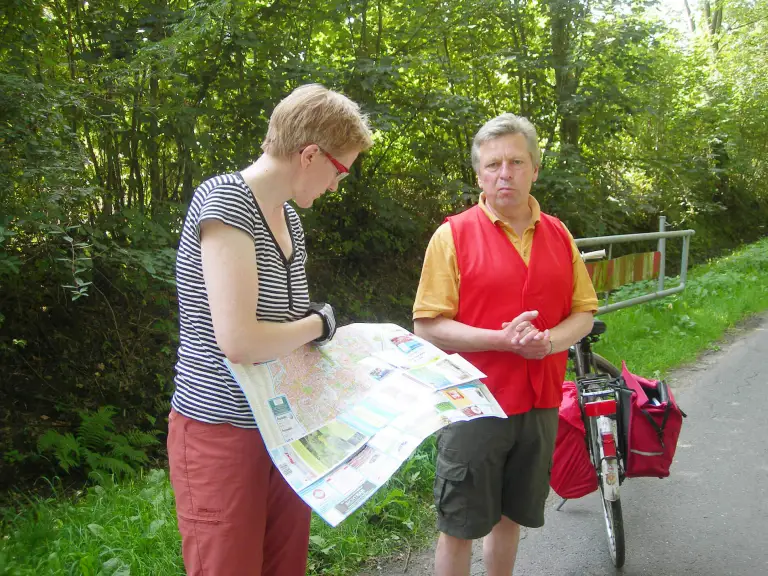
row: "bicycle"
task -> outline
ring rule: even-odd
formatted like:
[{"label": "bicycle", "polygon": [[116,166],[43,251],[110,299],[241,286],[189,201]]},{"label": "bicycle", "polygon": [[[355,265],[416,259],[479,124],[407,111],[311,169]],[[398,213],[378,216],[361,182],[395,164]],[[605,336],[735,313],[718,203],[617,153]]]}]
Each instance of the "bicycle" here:
[{"label": "bicycle", "polygon": [[[625,559],[625,541],[619,488],[624,479],[623,460],[617,422],[618,404],[617,387],[621,385],[621,371],[607,360],[592,351],[592,346],[607,329],[606,323],[596,319],[590,333],[570,348],[569,355],[576,377],[576,385],[580,407],[586,433],[587,450],[598,477],[598,481],[612,563],[618,568],[623,566]],[[602,250],[581,255],[585,260],[603,257],[606,251]],[[568,499],[563,499],[555,509],[559,511]]]}]

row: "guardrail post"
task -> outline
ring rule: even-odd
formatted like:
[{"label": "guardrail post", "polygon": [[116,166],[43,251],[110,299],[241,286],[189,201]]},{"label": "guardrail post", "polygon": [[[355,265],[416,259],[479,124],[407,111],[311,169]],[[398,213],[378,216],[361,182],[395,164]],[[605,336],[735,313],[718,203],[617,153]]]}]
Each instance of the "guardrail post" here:
[{"label": "guardrail post", "polygon": [[[666,255],[665,251],[666,245],[666,239],[662,237],[658,241],[657,251],[660,252],[660,263],[658,283],[658,291],[660,292],[664,290],[665,274],[665,261]],[[666,217],[662,215],[659,218],[659,232],[665,232],[666,224]]]},{"label": "guardrail post", "polygon": [[688,257],[689,257],[690,241],[691,237],[686,235],[683,239],[682,257],[681,258],[680,284],[683,286],[686,284],[687,279]]},{"label": "guardrail post", "polygon": [[[610,290],[608,289],[604,292],[605,302],[605,306],[608,306],[610,302]],[[609,244],[607,258],[609,262],[612,258],[612,250],[613,244]]]}]

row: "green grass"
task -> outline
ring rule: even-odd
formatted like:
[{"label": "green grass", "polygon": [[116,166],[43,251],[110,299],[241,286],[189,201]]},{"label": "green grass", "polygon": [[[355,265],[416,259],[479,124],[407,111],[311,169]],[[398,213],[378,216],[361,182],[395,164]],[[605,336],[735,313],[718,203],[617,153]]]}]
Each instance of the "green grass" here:
[{"label": "green grass", "polygon": [[[135,479],[115,485],[91,487],[75,496],[31,501],[20,504],[21,513],[5,510],[0,529],[0,576],[23,576],[57,574],[93,576],[162,575],[184,574],[172,492],[166,471],[152,470]],[[434,440],[424,443],[417,452],[400,470],[363,508],[335,529],[313,514],[308,574],[347,574],[373,557],[388,556],[404,547],[424,545],[434,532],[434,518],[430,504],[435,454]]]},{"label": "green grass", "polygon": [[[53,574],[114,575],[183,574],[172,494],[165,471],[153,470],[138,478],[115,485],[92,487],[74,497],[29,500],[17,506],[22,512],[5,511],[0,529],[0,575],[20,576]],[[768,238],[721,259],[693,269],[683,294],[605,315],[609,330],[596,349],[617,364],[624,358],[633,372],[651,376],[662,375],[669,369],[695,359],[700,352],[714,347],[725,331],[751,315],[768,309]],[[334,530],[313,516],[309,566],[309,574],[352,574],[369,560],[423,545],[434,536],[434,517],[431,494],[435,448],[432,440],[426,442],[386,486],[358,512]],[[622,298],[649,290],[647,285],[624,288]]]},{"label": "green grass", "polygon": [[135,480],[124,482],[117,486],[94,486],[73,498],[51,499],[30,502],[18,517],[8,510],[3,520],[3,535],[0,547],[0,575],[29,575],[68,574],[125,576],[129,574],[184,574],[180,556],[180,543],[175,520],[173,495],[165,471],[153,469]]}]

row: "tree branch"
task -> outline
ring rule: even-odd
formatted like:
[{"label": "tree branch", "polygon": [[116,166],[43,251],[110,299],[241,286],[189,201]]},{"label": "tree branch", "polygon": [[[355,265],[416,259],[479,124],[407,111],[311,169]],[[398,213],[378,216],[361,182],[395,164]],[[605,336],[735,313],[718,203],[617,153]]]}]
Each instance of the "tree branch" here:
[{"label": "tree branch", "polygon": [[695,33],[696,29],[696,26],[692,11],[689,4],[689,0],[684,0],[686,10],[690,27],[692,33]]}]

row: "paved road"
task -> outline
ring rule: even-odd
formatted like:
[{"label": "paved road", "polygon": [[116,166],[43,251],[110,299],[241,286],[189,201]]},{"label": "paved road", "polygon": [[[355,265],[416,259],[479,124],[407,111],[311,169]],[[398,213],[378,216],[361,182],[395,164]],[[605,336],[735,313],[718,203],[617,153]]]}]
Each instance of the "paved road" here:
[{"label": "paved road", "polygon": [[[679,404],[687,412],[670,478],[664,479],[630,479],[623,485],[621,494],[626,536],[626,565],[620,573],[627,576],[768,576],[768,318],[764,317],[720,352],[703,357],[694,368],[679,372],[673,382]],[[599,499],[595,494],[567,503],[559,513],[554,511],[555,496],[550,499],[544,529],[526,531],[521,542],[515,576],[598,576],[617,574],[610,561]],[[407,574],[432,574],[431,550],[410,557]],[[391,576],[403,573],[403,560],[365,573]],[[473,576],[485,575],[477,546],[472,571]]]}]

